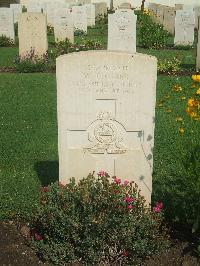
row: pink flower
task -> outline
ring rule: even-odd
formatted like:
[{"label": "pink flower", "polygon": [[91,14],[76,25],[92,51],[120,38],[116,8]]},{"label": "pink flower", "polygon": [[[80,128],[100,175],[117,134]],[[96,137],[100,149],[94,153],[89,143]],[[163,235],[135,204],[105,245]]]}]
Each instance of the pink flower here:
[{"label": "pink flower", "polygon": [[128,203],[129,204],[133,202],[135,200],[131,197],[127,196],[124,198],[124,201]]},{"label": "pink flower", "polygon": [[160,208],[161,210],[163,207],[163,203],[161,202],[156,202],[156,207]]},{"label": "pink flower", "polygon": [[104,177],[106,173],[104,173],[106,172],[102,170],[98,172],[100,173],[96,174],[100,177]]},{"label": "pink flower", "polygon": [[41,241],[43,239],[41,235],[37,233],[35,233],[34,236],[36,241]]},{"label": "pink flower", "polygon": [[127,207],[129,210],[133,209],[133,206],[132,205],[128,205]]},{"label": "pink flower", "polygon": [[159,213],[161,210],[159,207],[153,207],[153,212]]},{"label": "pink flower", "polygon": [[129,255],[128,251],[125,250],[122,254],[123,254],[123,256],[127,257]]},{"label": "pink flower", "polygon": [[42,187],[41,190],[41,191],[45,193],[49,191],[49,187],[45,186],[46,187]]},{"label": "pink flower", "polygon": [[114,177],[114,183],[119,184],[121,183],[121,179],[116,177],[115,179]]},{"label": "pink flower", "polygon": [[124,185],[128,185],[129,183],[128,179],[127,181],[126,179],[124,182]]}]

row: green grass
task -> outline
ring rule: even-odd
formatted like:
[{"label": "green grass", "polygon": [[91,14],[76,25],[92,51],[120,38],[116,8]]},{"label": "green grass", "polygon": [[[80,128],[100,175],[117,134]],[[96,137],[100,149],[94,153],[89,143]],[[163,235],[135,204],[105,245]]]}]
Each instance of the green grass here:
[{"label": "green grass", "polygon": [[[0,217],[5,218],[19,213],[24,214],[32,210],[37,202],[38,198],[38,192],[41,185],[45,185],[57,180],[58,176],[57,132],[56,111],[56,86],[54,74],[0,74],[1,120],[1,152],[0,175]],[[191,81],[190,77],[159,77],[157,87],[157,103],[164,99],[166,95],[171,97],[164,102],[164,107],[156,107],[156,114],[155,146],[154,155],[154,180],[162,179],[171,180],[172,170],[178,172],[182,171],[182,166],[179,159],[183,155],[187,153],[188,146],[198,141],[199,137],[199,123],[192,121],[186,116],[185,109],[186,101],[180,100],[180,96],[184,96],[189,97],[195,91],[191,88]],[[173,92],[172,88],[174,84],[180,84],[183,88],[182,92]],[[180,125],[176,120],[177,115],[183,117],[184,125]],[[183,127],[186,131],[182,136],[179,132],[179,127]],[[173,111],[170,113],[165,112],[169,109]]]},{"label": "green grass", "polygon": [[58,158],[57,153],[57,137],[56,114],[56,103],[55,76],[48,74],[0,74],[0,82],[1,114],[0,118],[1,130],[1,137],[0,190],[0,216],[5,217],[10,215],[14,215],[19,212],[23,213],[28,212],[33,208],[38,196],[38,190],[40,186],[55,180],[57,177],[57,168],[54,167]]}]

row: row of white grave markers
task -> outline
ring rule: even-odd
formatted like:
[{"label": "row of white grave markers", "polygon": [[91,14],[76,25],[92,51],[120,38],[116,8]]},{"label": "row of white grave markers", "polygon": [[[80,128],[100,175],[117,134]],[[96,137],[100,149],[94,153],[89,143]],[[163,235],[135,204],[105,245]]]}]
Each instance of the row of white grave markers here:
[{"label": "row of white grave markers", "polygon": [[200,16],[200,7],[196,7],[194,8],[189,6],[181,5],[177,5],[174,7],[169,7],[157,4],[150,3],[152,4],[149,5],[149,9],[155,22],[162,24],[165,30],[166,30],[173,35],[175,35],[174,42],[175,45],[181,45],[185,46],[188,45],[192,45],[194,41],[194,31],[195,27],[197,27],[198,16]]}]

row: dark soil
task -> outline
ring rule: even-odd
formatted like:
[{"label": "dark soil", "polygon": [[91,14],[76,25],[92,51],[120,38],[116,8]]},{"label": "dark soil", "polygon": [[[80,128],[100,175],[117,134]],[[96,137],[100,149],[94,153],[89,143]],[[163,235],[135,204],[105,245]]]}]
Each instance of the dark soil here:
[{"label": "dark soil", "polygon": [[[0,266],[23,266],[30,265],[28,266],[41,265],[45,265],[50,266],[50,264],[45,263],[41,262],[34,252],[26,243],[26,240],[21,234],[22,223],[15,223],[11,221],[7,221],[3,222],[1,220],[0,225]],[[195,247],[194,242],[192,238],[186,239],[184,235],[179,232],[175,231],[171,233],[173,234],[172,246],[170,250],[158,256],[156,256],[146,261],[143,265],[148,266],[200,266],[200,262],[193,252]]]}]

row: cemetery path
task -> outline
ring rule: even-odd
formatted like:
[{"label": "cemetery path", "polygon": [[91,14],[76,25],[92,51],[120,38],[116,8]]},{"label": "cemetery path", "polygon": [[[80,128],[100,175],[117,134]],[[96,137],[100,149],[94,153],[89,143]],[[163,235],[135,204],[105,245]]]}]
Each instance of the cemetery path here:
[{"label": "cemetery path", "polygon": [[[41,265],[50,266],[50,264],[42,263],[38,258],[34,252],[30,247],[26,245],[24,237],[21,234],[23,226],[19,223],[15,223],[12,221],[0,221],[0,266],[24,266],[28,265],[30,266]],[[194,248],[193,242],[191,239],[187,241],[176,235],[173,240],[173,243],[171,249],[165,253],[155,256],[149,260],[144,263],[143,266],[200,266],[200,261],[191,253]]]},{"label": "cemetery path", "polygon": [[37,257],[31,248],[26,245],[24,239],[20,233],[20,229],[19,231],[17,227],[12,221],[7,222],[1,221],[0,224],[0,265],[3,266],[23,266],[30,265],[28,266],[40,265],[42,264]]}]

